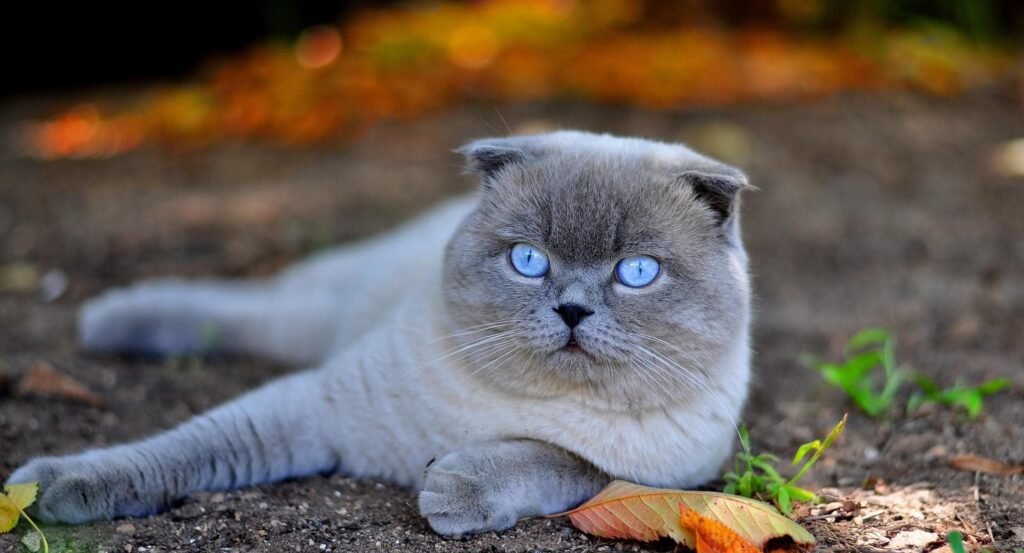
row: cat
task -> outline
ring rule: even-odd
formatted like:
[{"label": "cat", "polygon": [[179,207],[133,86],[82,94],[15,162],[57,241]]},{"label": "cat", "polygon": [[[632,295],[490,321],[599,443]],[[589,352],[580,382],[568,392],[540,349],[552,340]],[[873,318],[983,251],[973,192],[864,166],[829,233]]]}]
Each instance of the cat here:
[{"label": "cat", "polygon": [[35,458],[14,472],[8,483],[40,482],[37,516],[46,521],[71,523],[155,513],[193,491],[229,489],[318,473],[341,473],[417,487],[419,510],[438,534],[462,534],[510,528],[521,517],[556,513],[580,504],[616,477],[652,486],[692,487],[713,479],[734,445],[735,423],[747,395],[749,376],[750,284],[740,230],[739,196],[749,186],[743,173],[681,145],[573,131],[479,140],[460,149],[481,186],[476,194],[448,202],[395,231],[310,258],[263,282],[157,280],[110,291],[84,304],[79,317],[80,341],[88,351],[175,354],[211,352],[260,356],[315,368],[280,378],[174,428],[141,441],[67,456]]}]

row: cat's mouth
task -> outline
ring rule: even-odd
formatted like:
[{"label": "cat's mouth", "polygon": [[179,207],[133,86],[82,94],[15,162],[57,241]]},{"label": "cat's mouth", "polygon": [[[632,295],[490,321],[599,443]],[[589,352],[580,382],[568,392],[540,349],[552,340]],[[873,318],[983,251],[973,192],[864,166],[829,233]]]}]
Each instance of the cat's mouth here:
[{"label": "cat's mouth", "polygon": [[571,334],[568,340],[565,345],[561,348],[563,351],[572,352],[581,351],[582,349],[576,339],[574,334]]}]

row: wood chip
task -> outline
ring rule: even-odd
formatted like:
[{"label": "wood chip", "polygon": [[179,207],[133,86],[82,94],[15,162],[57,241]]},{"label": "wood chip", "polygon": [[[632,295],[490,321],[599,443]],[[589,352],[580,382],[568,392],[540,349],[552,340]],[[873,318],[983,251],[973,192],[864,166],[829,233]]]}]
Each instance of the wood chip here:
[{"label": "wood chip", "polygon": [[956,469],[966,471],[979,472],[987,474],[1006,476],[1017,474],[1024,474],[1024,465],[1019,464],[1013,465],[1007,464],[994,459],[975,455],[968,454],[953,457],[951,461],[951,466]]},{"label": "wood chip", "polygon": [[853,517],[853,522],[857,525],[861,525],[865,522],[882,514],[885,513],[885,510],[877,510],[870,512],[866,512],[860,515]]},{"label": "wood chip", "polygon": [[76,380],[59,372],[46,361],[38,361],[21,377],[15,393],[20,397],[52,397],[70,400],[98,407],[102,407],[104,403],[102,399]]}]

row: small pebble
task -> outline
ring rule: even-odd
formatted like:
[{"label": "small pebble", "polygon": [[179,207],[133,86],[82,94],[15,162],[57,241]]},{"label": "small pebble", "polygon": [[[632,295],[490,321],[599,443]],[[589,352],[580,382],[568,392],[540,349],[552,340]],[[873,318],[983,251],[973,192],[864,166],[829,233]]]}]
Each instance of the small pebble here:
[{"label": "small pebble", "polygon": [[56,269],[48,272],[41,278],[39,284],[40,296],[43,302],[49,303],[58,299],[66,292],[68,285],[68,277],[63,271]]},{"label": "small pebble", "polygon": [[881,454],[879,450],[872,446],[870,446],[864,449],[863,454],[866,461],[871,462],[875,461],[879,458]]},{"label": "small pebble", "polygon": [[115,529],[117,533],[124,534],[130,534],[134,533],[136,529],[134,525],[130,523],[123,523],[125,524],[118,525]]}]

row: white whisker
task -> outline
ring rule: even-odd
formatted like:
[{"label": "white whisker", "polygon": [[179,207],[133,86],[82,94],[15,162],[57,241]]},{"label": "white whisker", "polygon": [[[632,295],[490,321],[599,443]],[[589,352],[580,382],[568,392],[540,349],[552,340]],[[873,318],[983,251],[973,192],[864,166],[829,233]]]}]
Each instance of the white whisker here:
[{"label": "white whisker", "polygon": [[517,333],[514,329],[475,339],[465,344],[460,344],[444,352],[436,358],[414,367],[398,375],[401,378],[407,377],[421,370],[434,364],[452,357],[466,351],[481,347],[481,346],[513,337]]},{"label": "white whisker", "polygon": [[[681,365],[674,360],[653,348],[637,345],[637,348],[658,363],[648,363],[651,367],[666,375],[670,379],[680,384],[684,382],[695,388],[695,391],[702,392],[718,405],[722,415],[725,416],[738,435],[738,427],[736,417],[728,408],[721,394],[709,386],[707,380],[711,380],[707,372],[693,357],[682,350],[663,340],[644,335],[640,337],[654,339],[673,347],[678,353],[683,354],[697,365],[696,371]],[[683,381],[672,377],[682,377]]]}]

